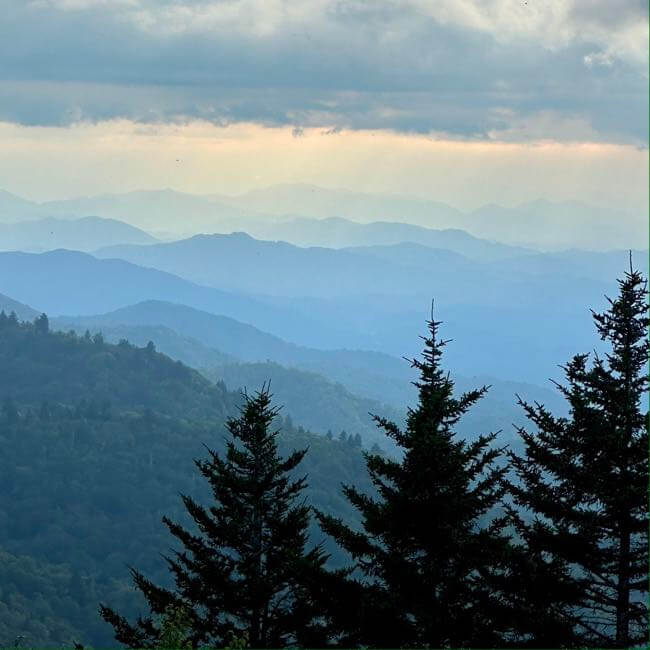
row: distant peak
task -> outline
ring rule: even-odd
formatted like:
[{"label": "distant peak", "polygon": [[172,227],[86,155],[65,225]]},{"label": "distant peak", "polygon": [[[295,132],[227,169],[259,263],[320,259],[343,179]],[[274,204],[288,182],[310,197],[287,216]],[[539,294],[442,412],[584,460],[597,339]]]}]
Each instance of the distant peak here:
[{"label": "distant peak", "polygon": [[[189,238],[189,240],[197,241],[212,240],[234,240],[251,241],[255,239],[247,233],[242,231],[236,231],[238,232],[226,233],[199,233]],[[171,243],[179,243],[178,241],[176,242],[168,242]]]}]

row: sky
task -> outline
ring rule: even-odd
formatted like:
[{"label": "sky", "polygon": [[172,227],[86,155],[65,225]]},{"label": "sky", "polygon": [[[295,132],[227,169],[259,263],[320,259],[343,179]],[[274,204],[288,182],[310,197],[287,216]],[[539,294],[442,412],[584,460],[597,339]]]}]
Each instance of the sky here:
[{"label": "sky", "polygon": [[212,0],[0,0],[0,188],[35,200],[164,187],[199,193],[236,193],[277,183],[303,182],[365,191],[399,193],[435,199],[467,210],[491,202],[509,205],[539,198],[558,200],[575,199],[647,212],[648,191],[648,5],[642,0]]}]

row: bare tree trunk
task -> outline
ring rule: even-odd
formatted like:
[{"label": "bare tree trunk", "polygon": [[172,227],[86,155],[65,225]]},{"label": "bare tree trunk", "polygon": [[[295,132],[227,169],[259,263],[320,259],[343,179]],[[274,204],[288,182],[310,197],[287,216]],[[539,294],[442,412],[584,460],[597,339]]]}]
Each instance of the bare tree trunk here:
[{"label": "bare tree trunk", "polygon": [[629,647],[630,589],[630,544],[631,542],[629,530],[623,524],[620,534],[618,569],[616,616],[616,647],[623,648]]}]

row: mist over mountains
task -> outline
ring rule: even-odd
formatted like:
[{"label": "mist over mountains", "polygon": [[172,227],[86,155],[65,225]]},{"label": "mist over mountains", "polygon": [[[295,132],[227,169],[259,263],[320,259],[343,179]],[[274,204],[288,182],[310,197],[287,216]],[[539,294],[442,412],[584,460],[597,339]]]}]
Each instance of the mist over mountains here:
[{"label": "mist over mountains", "polygon": [[132,648],[154,650],[473,648],[650,648],[647,569],[650,405],[648,146],[648,5],[637,1],[419,0],[0,0],[0,650]]},{"label": "mist over mountains", "polygon": [[[434,298],[436,315],[454,340],[446,356],[462,387],[470,388],[480,379],[494,388],[467,423],[466,434],[483,421],[508,430],[518,417],[510,401],[515,392],[560,406],[544,383],[558,374],[558,365],[582,347],[591,330],[588,308],[601,309],[628,261],[626,251],[593,252],[584,248],[541,253],[545,240],[563,224],[565,240],[572,241],[568,209],[579,215],[584,205],[537,202],[521,207],[526,220],[536,219],[540,234],[528,248],[512,242],[523,237],[513,212],[492,205],[468,215],[438,203],[398,197],[384,197],[305,186],[280,186],[232,197],[218,195],[203,197],[168,191],[146,191],[37,204],[0,192],[0,255],[0,308],[29,321],[47,311],[55,328],[103,334],[112,343],[128,340],[142,347],[152,340],[160,351],[235,389],[275,378],[281,398],[298,423],[313,430],[351,427],[371,442],[387,443],[371,424],[367,412],[380,412],[400,420],[413,399],[412,371],[402,358],[419,354],[419,338]],[[314,417],[311,410],[327,393],[339,407]],[[592,211],[595,234],[600,226],[611,228],[602,211]],[[647,270],[647,250],[633,251],[634,262]],[[494,235],[506,226],[521,233],[499,241]],[[486,231],[482,238],[460,227],[471,216],[474,232]],[[167,227],[161,241],[145,229]],[[585,230],[578,215],[571,225],[583,235]]]},{"label": "mist over mountains", "polygon": [[[376,221],[403,222],[431,228],[461,228],[474,235],[511,244],[548,248],[580,247],[598,249],[613,247],[629,247],[634,240],[628,237],[640,236],[647,240],[647,219],[644,214],[634,215],[623,209],[615,210],[589,205],[579,201],[553,202],[540,199],[509,208],[497,205],[487,205],[470,212],[463,212],[441,202],[394,195],[378,195],[342,190],[331,190],[312,185],[286,184],[251,191],[236,197],[213,195],[209,197],[238,207],[277,215],[300,215],[314,219],[322,219],[338,216],[361,222]],[[624,236],[621,227],[628,232]]]},{"label": "mist over mountains", "polygon": [[555,203],[544,200],[533,201],[514,207],[487,205],[471,212],[463,212],[440,202],[415,198],[326,189],[311,185],[287,184],[251,191],[237,196],[219,195],[200,196],[169,190],[139,191],[36,203],[0,190],[0,222],[11,223],[27,219],[54,217],[69,219],[91,216],[116,219],[163,237],[185,237],[198,233],[245,231],[262,238],[278,239],[298,244],[335,246],[381,243],[398,243],[398,241],[360,241],[352,238],[334,243],[332,234],[324,233],[316,240],[313,228],[302,234],[291,235],[296,221],[338,218],[360,223],[391,222],[436,229],[462,229],[475,236],[512,245],[552,250],[576,247],[591,250],[607,250],[630,247],[647,239],[647,215],[631,213],[627,210],[590,205],[577,201]]},{"label": "mist over mountains", "polygon": [[0,249],[7,251],[41,252],[63,248],[88,252],[103,246],[119,244],[142,244],[153,243],[157,241],[154,237],[143,231],[118,220],[95,217],[84,217],[71,220],[51,217],[24,221],[11,224],[0,224]]},{"label": "mist over mountains", "polygon": [[[145,192],[36,204],[0,193],[0,311],[18,318],[4,318],[2,418],[11,440],[22,440],[3,467],[8,480],[30,495],[27,484],[57,487],[34,492],[39,503],[21,508],[4,499],[15,526],[0,526],[4,563],[18,577],[10,610],[15,620],[31,608],[29,585],[39,583],[51,603],[66,603],[66,607],[43,609],[46,628],[28,627],[31,638],[82,638],[107,646],[106,630],[98,625],[92,604],[107,596],[135,615],[141,605],[117,579],[126,559],[105,541],[129,528],[134,539],[127,553],[164,580],[161,564],[146,560],[141,549],[161,541],[157,518],[133,505],[125,486],[135,485],[155,512],[173,511],[172,497],[179,489],[196,490],[180,457],[182,452],[196,453],[237,409],[242,390],[253,392],[270,381],[285,442],[309,446],[310,498],[337,516],[355,517],[336,490],[341,482],[359,482],[363,449],[399,458],[402,451],[372,420],[373,413],[402,425],[418,398],[411,358],[419,356],[427,318],[442,320],[446,364],[458,395],[487,384],[489,392],[455,425],[458,435],[472,442],[480,433],[498,432],[497,444],[522,451],[516,428],[527,424],[516,397],[545,404],[555,415],[567,416],[567,405],[547,380],[561,378],[559,366],[577,352],[599,350],[589,309],[602,310],[629,262],[628,250],[608,250],[617,241],[606,219],[585,238],[585,230],[559,227],[570,215],[543,203],[520,213],[541,232],[523,245],[525,227],[515,236],[495,236],[519,217],[499,207],[468,216],[441,204],[331,192],[307,187],[261,191],[238,197],[195,197],[172,192]],[[84,542],[64,533],[50,515],[56,510],[67,529],[79,526]],[[648,251],[631,250],[633,264],[648,274]],[[601,251],[589,251],[588,238],[611,237]],[[27,463],[36,448],[43,452],[37,465]],[[561,243],[564,250],[544,251],[547,242]],[[157,482],[151,480],[153,467],[164,473]],[[579,240],[583,246],[566,250],[566,243]],[[470,216],[484,221],[466,228]],[[89,521],[102,534],[93,538]],[[16,466],[32,468],[19,476]]]}]

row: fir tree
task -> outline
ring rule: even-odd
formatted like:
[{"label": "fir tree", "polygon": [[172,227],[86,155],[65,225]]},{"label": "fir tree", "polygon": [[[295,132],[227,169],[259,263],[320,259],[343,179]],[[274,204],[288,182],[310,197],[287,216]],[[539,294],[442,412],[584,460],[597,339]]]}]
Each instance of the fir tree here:
[{"label": "fir tree", "polygon": [[40,316],[35,319],[34,323],[35,331],[41,334],[47,334],[49,331],[49,320],[46,314],[42,313]]},{"label": "fir tree", "polygon": [[[582,597],[546,604],[555,607],[586,645],[624,648],[648,642],[647,590],[648,544],[648,418],[641,408],[648,387],[647,286],[640,273],[631,269],[619,283],[619,294],[605,313],[592,313],[598,334],[611,348],[604,358],[596,355],[591,365],[587,354],[578,354],[564,367],[566,386],[556,384],[570,406],[569,417],[554,417],[543,405],[520,402],[537,432],[519,431],[525,445],[524,456],[510,455],[519,480],[510,486],[517,510],[510,510],[529,557],[539,558],[545,587],[530,585],[538,595],[551,585],[556,594],[562,594],[557,581],[564,583],[564,592],[580,590]],[[534,514],[533,521],[523,519],[526,512]]]},{"label": "fir tree", "polygon": [[[222,647],[234,638],[246,638],[252,648],[278,648],[293,644],[321,645],[321,634],[306,587],[319,572],[326,558],[319,547],[306,551],[310,508],[298,500],[306,485],[305,478],[291,479],[289,475],[300,463],[307,450],[295,451],[285,460],[278,456],[275,433],[270,428],[278,412],[272,407],[269,390],[265,387],[253,397],[246,396],[240,416],[226,423],[231,436],[224,459],[211,450],[208,459],[195,461],[200,472],[210,484],[215,503],[208,508],[183,495],[184,504],[201,533],[197,535],[164,517],[164,523],[185,548],[167,559],[176,584],[174,591],[157,587],[136,570],[131,570],[135,584],[144,594],[154,615],[162,616],[172,608],[186,613],[192,644],[209,643]],[[109,608],[101,606],[101,616],[114,626],[117,640],[132,647],[154,647],[160,642],[161,632],[152,618],[140,619],[133,626]]]},{"label": "fir tree", "polygon": [[490,446],[496,434],[481,435],[472,443],[456,438],[454,428],[461,416],[485,394],[486,387],[453,397],[454,382],[441,369],[440,358],[446,342],[438,339],[439,323],[431,319],[422,360],[414,359],[411,364],[419,371],[419,404],[408,412],[405,430],[377,415],[374,420],[403,450],[401,462],[375,453],[366,454],[367,467],[378,495],[364,495],[352,486],[344,486],[344,494],[361,515],[362,531],[354,531],[338,519],[318,512],[320,526],[352,557],[357,577],[345,581],[347,606],[329,609],[327,614],[344,643],[386,647],[455,647],[467,645],[494,646],[502,640],[500,601],[490,582],[507,554],[508,538],[500,533],[501,521],[491,518],[491,512],[500,502],[505,468],[494,464],[503,452]]}]

